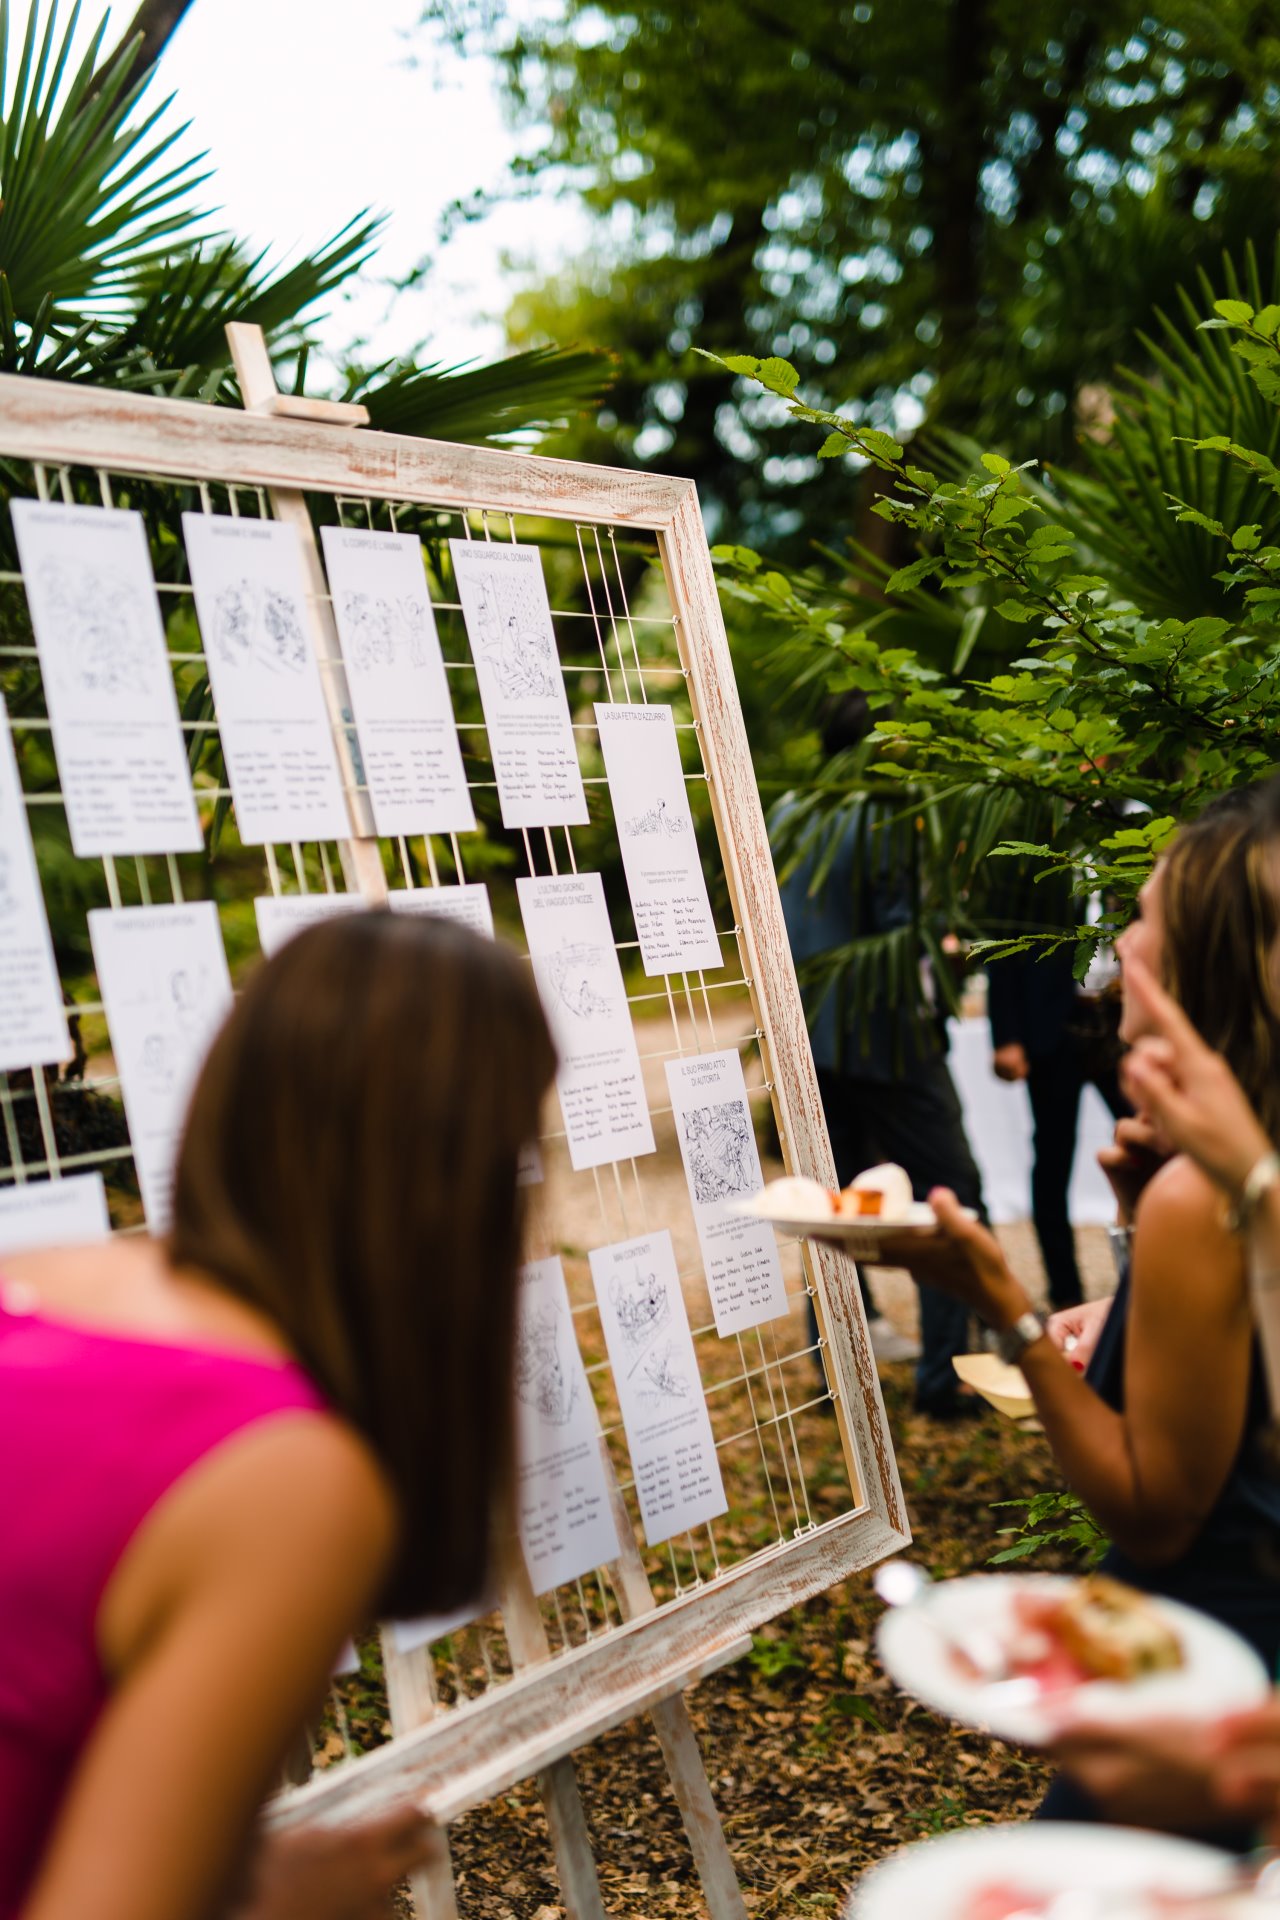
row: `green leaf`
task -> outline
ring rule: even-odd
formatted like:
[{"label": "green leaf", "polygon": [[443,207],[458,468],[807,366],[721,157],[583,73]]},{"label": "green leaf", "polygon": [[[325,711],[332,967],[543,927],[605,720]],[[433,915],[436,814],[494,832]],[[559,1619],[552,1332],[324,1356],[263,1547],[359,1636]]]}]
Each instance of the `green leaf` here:
[{"label": "green leaf", "polygon": [[844,456],[854,449],[848,436],[840,431],[832,431],[819,447],[817,455],[818,459],[829,459]]},{"label": "green leaf", "polygon": [[792,393],[799,384],[799,374],[793,365],[780,357],[771,357],[758,364],[755,377],[772,390],[786,394]]},{"label": "green leaf", "polygon": [[858,441],[867,452],[886,461],[899,461],[903,454],[903,447],[889,435],[877,429],[866,427],[858,427],[857,432]]},{"label": "green leaf", "polygon": [[1237,551],[1252,551],[1259,546],[1261,539],[1261,527],[1256,524],[1239,528],[1232,534],[1231,545]]},{"label": "green leaf", "polygon": [[1230,325],[1246,325],[1254,319],[1254,310],[1252,306],[1242,301],[1231,299],[1224,299],[1213,302],[1214,312]]},{"label": "green leaf", "polygon": [[884,589],[887,594],[902,593],[916,587],[925,579],[938,570],[942,563],[939,558],[925,556],[895,571],[885,582]]},{"label": "green leaf", "polygon": [[995,475],[1000,476],[1010,471],[1010,462],[998,454],[987,452],[982,455],[980,464],[988,471]]},{"label": "green leaf", "polygon": [[1006,620],[1019,623],[1031,621],[1039,617],[1040,610],[1033,605],[1015,599],[1009,599],[996,603],[994,611]]},{"label": "green leaf", "polygon": [[721,544],[711,548],[712,559],[720,564],[731,566],[743,573],[752,574],[758,572],[762,564],[760,556],[753,550],[745,546],[732,544]]}]

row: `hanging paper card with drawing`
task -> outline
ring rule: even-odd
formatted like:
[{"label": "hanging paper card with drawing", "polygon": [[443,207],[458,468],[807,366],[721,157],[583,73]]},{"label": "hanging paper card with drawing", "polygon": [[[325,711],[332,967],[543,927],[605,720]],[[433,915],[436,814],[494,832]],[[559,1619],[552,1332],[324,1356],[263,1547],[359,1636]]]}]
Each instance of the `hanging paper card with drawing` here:
[{"label": "hanging paper card with drawing", "polygon": [[0,1071],[66,1061],[73,1051],[63,1008],[63,996],[45,910],[14,749],[4,705],[0,699]]},{"label": "hanging paper card with drawing", "polygon": [[666,1076],[717,1332],[723,1337],[786,1314],[787,1300],[775,1235],[769,1224],[741,1216],[735,1209],[764,1186],[740,1057],[735,1049],[667,1061]]},{"label": "hanging paper card with drawing", "polygon": [[644,969],[651,978],[665,973],[721,967],[721,956],[697,844],[671,708],[661,704],[595,704],[595,714]]},{"label": "hanging paper card with drawing", "polygon": [[308,636],[310,620],[298,537],[294,527],[273,521],[188,513],[182,517],[189,566],[240,839],[246,844],[343,839],[351,830],[319,665]]},{"label": "hanging paper card with drawing", "polygon": [[589,815],[542,569],[541,553],[537,546],[451,539],[453,568],[475,665],[504,826],[511,827],[587,825]]},{"label": "hanging paper card with drawing", "polygon": [[558,1054],[557,1085],[572,1166],[580,1171],[622,1158],[655,1151],[636,1042],[599,874],[569,876],[520,878],[516,884],[530,955]]},{"label": "hanging paper card with drawing", "polygon": [[518,1524],[523,1551],[534,1592],[540,1595],[619,1556],[597,1415],[577,1342],[561,1261],[553,1257],[526,1264],[520,1273],[516,1349]]},{"label": "hanging paper card with drawing", "polygon": [[13,500],[11,508],[39,658],[73,850],[79,857],[199,851],[203,844],[143,521],[137,512]]},{"label": "hanging paper card with drawing", "polygon": [[327,526],[321,532],[336,621],[377,833],[387,836],[471,831],[476,827],[418,538],[409,534]]},{"label": "hanging paper card with drawing", "polygon": [[169,1220],[173,1160],[191,1091],[217,1028],[232,1006],[232,993],[215,904],[204,902],[187,905],[95,910],[88,915],[93,954],[118,1071],[146,1219],[153,1231],[163,1230]]},{"label": "hanging paper card with drawing", "polygon": [[669,1232],[662,1231],[592,1251],[589,1257],[601,1319],[617,1388],[647,1543],[653,1546],[727,1511],[727,1503]]}]

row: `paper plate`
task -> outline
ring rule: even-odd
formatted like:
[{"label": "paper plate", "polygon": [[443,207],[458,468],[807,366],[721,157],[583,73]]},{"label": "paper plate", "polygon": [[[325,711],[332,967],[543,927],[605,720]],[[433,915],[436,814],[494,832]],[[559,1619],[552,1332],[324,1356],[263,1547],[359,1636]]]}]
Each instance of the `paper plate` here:
[{"label": "paper plate", "polygon": [[1188,1840],[1122,1828],[1058,1822],[1037,1822],[969,1828],[918,1842],[869,1871],[855,1888],[846,1920],[967,1920],[975,1897],[988,1888],[1003,1885],[1046,1898],[1070,1892],[1211,1894],[1229,1889],[1239,1863],[1234,1856]]},{"label": "paper plate", "polygon": [[[740,1205],[735,1211],[768,1221],[779,1229],[803,1237],[817,1237],[838,1243],[855,1258],[871,1262],[884,1261],[883,1244],[886,1238],[933,1234],[937,1229],[936,1215],[927,1202],[913,1202],[904,1218],[882,1221],[867,1217],[842,1217],[825,1210],[809,1215],[781,1214],[771,1210],[767,1188]],[[967,1218],[976,1218],[972,1209],[964,1209]]]},{"label": "paper plate", "polygon": [[1239,1636],[1202,1613],[1160,1597],[1152,1601],[1180,1638],[1185,1665],[1128,1682],[1091,1680],[1047,1698],[1036,1698],[1025,1684],[971,1679],[958,1665],[950,1638],[979,1633],[999,1639],[1013,1631],[1012,1606],[1018,1592],[1062,1593],[1075,1583],[1068,1576],[991,1574],[948,1580],[926,1587],[918,1600],[886,1612],[876,1628],[878,1657],[896,1684],[933,1710],[1012,1742],[1038,1746],[1073,1720],[1119,1723],[1154,1717],[1214,1718],[1260,1704],[1269,1694],[1268,1676],[1259,1655]]},{"label": "paper plate", "polygon": [[971,1386],[1001,1414],[1014,1419],[1024,1419],[1034,1413],[1034,1402],[1024,1377],[1019,1369],[1003,1362],[994,1353],[978,1352],[952,1356],[953,1369],[961,1380]]}]

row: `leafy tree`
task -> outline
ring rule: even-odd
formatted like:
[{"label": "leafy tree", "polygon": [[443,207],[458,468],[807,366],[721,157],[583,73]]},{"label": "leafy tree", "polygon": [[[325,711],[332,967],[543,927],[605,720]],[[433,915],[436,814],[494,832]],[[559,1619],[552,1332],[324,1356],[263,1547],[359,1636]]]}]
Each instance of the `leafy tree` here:
[{"label": "leafy tree", "polygon": [[1268,0],[1019,0],[945,0],[923,7],[853,0],[692,0],[685,6],[634,7],[629,0],[550,0],[523,27],[492,0],[431,0],[424,15],[466,48],[495,53],[529,142],[515,190],[558,179],[600,217],[592,252],[558,283],[520,301],[513,316],[518,336],[589,337],[620,351],[624,368],[610,411],[622,424],[612,456],[693,474],[722,531],[778,550],[865,524],[867,502],[834,501],[796,424],[756,389],[728,392],[689,361],[689,345],[788,357],[810,390],[858,421],[898,433],[920,421],[969,433],[1021,456],[1060,457],[1072,447],[1079,411],[1157,303],[1170,311],[1198,265],[1271,230],[1280,38]]},{"label": "leafy tree", "polygon": [[[853,451],[883,478],[875,511],[910,537],[917,555],[883,582],[890,606],[931,590],[968,611],[985,606],[1024,635],[1021,656],[1003,671],[976,676],[927,662],[918,647],[889,644],[839,602],[767,565],[748,548],[720,548],[731,593],[770,617],[799,673],[830,687],[860,687],[880,714],[867,779],[896,783],[905,810],[927,818],[949,808],[949,839],[934,877],[957,874],[950,899],[957,923],[981,924],[981,872],[991,851],[1031,863],[1039,876],[1070,876],[1079,892],[1103,891],[1119,920],[1175,826],[1220,791],[1271,773],[1280,754],[1280,463],[1273,457],[1280,392],[1280,300],[1219,299],[1194,340],[1169,353],[1170,386],[1135,388],[1122,435],[1095,467],[1087,491],[1073,481],[1064,492],[998,453],[984,453],[973,471],[943,478],[921,465],[886,433],[798,399],[798,370],[781,359],[730,358],[726,369],[778,396],[794,420],[825,430],[818,456],[837,459]],[[1132,529],[1149,513],[1177,560],[1180,542],[1209,543],[1213,573],[1175,613],[1159,571],[1161,555],[1122,544],[1107,506]],[[842,803],[847,782],[809,793],[810,829]],[[1009,822],[1031,814],[1050,824],[1043,838],[1009,838]],[[1242,417],[1253,422],[1255,445],[1229,430]],[[1034,943],[1026,933],[1005,944],[1016,949]],[[1164,468],[1144,474],[1146,452]],[[1092,936],[1079,940],[1083,966]]]}]

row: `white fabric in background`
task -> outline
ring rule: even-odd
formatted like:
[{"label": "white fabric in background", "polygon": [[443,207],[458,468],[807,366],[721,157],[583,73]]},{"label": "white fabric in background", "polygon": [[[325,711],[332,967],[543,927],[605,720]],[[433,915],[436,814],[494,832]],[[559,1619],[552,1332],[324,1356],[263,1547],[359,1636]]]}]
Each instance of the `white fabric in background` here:
[{"label": "white fabric in background", "polygon": [[[998,1081],[991,1070],[992,1047],[989,1024],[985,1017],[949,1021],[950,1068],[963,1108],[967,1134],[982,1176],[986,1202],[993,1222],[1001,1223],[1029,1218],[1032,1121],[1026,1086]],[[1115,1218],[1114,1196],[1094,1157],[1100,1147],[1110,1142],[1114,1124],[1105,1104],[1092,1086],[1085,1088],[1081,1101],[1075,1161],[1069,1195],[1069,1212],[1074,1225],[1111,1224]]]}]

